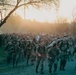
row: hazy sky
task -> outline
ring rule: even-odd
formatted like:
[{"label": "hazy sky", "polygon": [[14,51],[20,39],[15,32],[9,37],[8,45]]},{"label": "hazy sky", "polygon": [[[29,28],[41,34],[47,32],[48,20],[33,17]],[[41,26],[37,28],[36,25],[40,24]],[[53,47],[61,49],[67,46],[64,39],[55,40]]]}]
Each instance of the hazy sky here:
[{"label": "hazy sky", "polygon": [[[70,21],[72,18],[72,14],[74,10],[74,9],[76,6],[76,0],[60,0],[60,7],[57,15],[57,11],[56,13],[55,8],[52,8],[48,10],[44,9],[46,8],[38,10],[37,10],[31,7],[28,9],[26,9],[26,19],[29,19],[34,20],[34,19],[38,21],[44,21],[42,22],[47,21],[52,22],[57,19],[55,18],[58,16],[60,16],[66,18],[68,18]],[[23,15],[24,11],[21,11],[24,9],[21,8],[18,12],[22,17],[24,17],[24,13]]]}]

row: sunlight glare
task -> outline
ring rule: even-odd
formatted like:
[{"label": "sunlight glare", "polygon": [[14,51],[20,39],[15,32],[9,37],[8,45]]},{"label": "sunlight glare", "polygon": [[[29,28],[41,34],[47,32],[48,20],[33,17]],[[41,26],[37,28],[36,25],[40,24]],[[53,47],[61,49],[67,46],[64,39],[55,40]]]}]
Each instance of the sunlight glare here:
[{"label": "sunlight glare", "polygon": [[[60,0],[61,2],[60,3],[60,7],[57,15],[55,8],[52,7],[52,9],[46,10],[45,7],[38,10],[30,6],[29,5],[29,10],[28,8],[26,9],[25,10],[25,19],[35,20],[36,21],[43,22],[47,21],[48,22],[54,22],[55,21],[57,16],[61,16],[66,18],[70,21],[72,18],[72,14],[74,7],[75,9],[76,4],[76,0]],[[24,7],[22,7],[16,11],[24,20]]]}]

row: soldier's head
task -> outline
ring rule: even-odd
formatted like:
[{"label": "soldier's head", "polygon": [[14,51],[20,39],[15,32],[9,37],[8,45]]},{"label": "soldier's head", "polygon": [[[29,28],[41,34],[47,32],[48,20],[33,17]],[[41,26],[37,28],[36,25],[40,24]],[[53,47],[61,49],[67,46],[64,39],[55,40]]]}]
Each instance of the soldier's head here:
[{"label": "soldier's head", "polygon": [[53,47],[56,48],[57,46],[56,42],[55,44],[54,42]]},{"label": "soldier's head", "polygon": [[37,39],[33,38],[33,42],[36,42],[36,40]]}]

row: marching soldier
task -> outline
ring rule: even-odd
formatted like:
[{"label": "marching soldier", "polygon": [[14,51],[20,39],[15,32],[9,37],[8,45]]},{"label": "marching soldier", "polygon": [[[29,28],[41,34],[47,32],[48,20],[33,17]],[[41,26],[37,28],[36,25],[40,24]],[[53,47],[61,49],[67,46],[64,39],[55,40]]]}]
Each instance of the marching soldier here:
[{"label": "marching soldier", "polygon": [[67,60],[67,51],[69,47],[68,48],[68,44],[67,40],[63,40],[62,43],[61,47],[60,60],[60,70],[65,70],[65,68]]},{"label": "marching soldier", "polygon": [[12,59],[12,52],[13,46],[11,40],[10,43],[9,41],[7,45],[6,45],[4,50],[7,52],[7,62],[9,65]]},{"label": "marching soldier", "polygon": [[67,60],[66,56],[67,58],[67,53],[65,51],[61,51],[60,58],[60,70],[65,70],[66,62],[67,61],[66,58]]},{"label": "marching soldier", "polygon": [[28,63],[30,59],[32,50],[32,46],[31,41],[28,41],[26,45],[26,64],[28,67]]},{"label": "marching soldier", "polygon": [[20,53],[19,43],[17,42],[16,44],[16,41],[13,45],[12,56],[13,64],[13,68],[16,64],[17,67],[20,57],[20,55],[21,51]]},{"label": "marching soldier", "polygon": [[44,74],[43,69],[44,71],[44,67],[43,64],[46,56],[46,52],[44,44],[44,42],[43,42],[41,43],[40,44],[37,49],[36,54],[37,52],[37,59],[36,63],[37,61],[36,66],[36,73],[38,73],[38,69],[41,62],[41,74]]},{"label": "marching soldier", "polygon": [[32,42],[32,50],[31,61],[31,65],[34,65],[34,61],[36,60],[36,52],[37,46],[38,44],[36,42],[35,37]]},{"label": "marching soldier", "polygon": [[56,72],[57,68],[57,63],[58,59],[59,51],[57,47],[57,44],[56,43],[52,43],[54,44],[50,47],[52,48],[49,48],[47,54],[48,52],[47,56],[48,60],[49,72],[50,73],[52,73],[52,68],[54,63],[54,72]]}]

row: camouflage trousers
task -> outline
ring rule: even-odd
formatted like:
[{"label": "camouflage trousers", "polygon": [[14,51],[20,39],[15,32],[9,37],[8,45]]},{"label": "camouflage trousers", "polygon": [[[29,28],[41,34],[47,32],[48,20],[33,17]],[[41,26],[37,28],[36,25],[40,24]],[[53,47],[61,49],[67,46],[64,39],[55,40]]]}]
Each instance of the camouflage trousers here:
[{"label": "camouflage trousers", "polygon": [[49,72],[50,74],[52,71],[52,67],[54,63],[54,60],[52,59],[48,59],[48,60]]},{"label": "camouflage trousers", "polygon": [[64,70],[66,65],[66,62],[68,61],[64,60],[60,60],[60,70]]},{"label": "camouflage trousers", "polygon": [[39,64],[41,68],[40,72],[41,70],[41,74],[42,73],[44,69],[44,64],[43,66],[44,62],[45,59],[40,57],[37,57],[37,59],[36,63],[37,61],[36,66],[36,74],[38,72]]},{"label": "camouflage trousers", "polygon": [[16,64],[17,67],[20,57],[20,55],[18,53],[17,55],[13,55],[12,58],[13,64],[13,68]]}]

